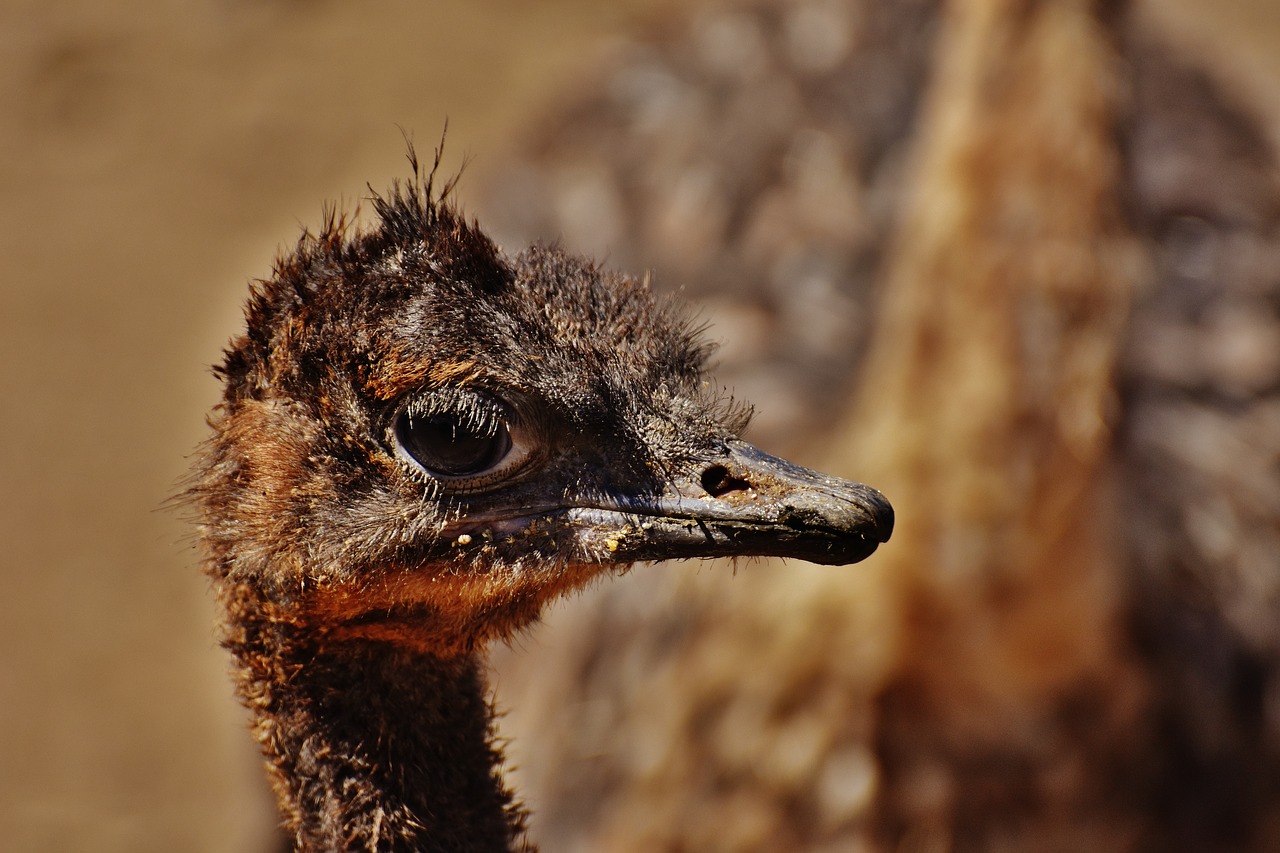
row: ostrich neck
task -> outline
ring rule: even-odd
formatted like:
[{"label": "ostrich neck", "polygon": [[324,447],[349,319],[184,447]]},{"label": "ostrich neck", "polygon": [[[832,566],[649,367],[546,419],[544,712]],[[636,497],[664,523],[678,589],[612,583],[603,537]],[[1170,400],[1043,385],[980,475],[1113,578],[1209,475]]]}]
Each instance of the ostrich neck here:
[{"label": "ostrich neck", "polygon": [[[261,615],[269,610],[254,593],[238,587],[225,596],[229,628],[225,644],[237,659],[240,696],[253,715],[253,728],[267,758],[282,813],[300,851],[341,850],[487,851],[532,850],[523,840],[524,813],[501,782],[501,752],[492,743],[492,710],[486,698],[481,658],[476,654],[439,657],[371,640],[321,644],[299,626]],[[244,602],[246,594],[259,601]]]}]

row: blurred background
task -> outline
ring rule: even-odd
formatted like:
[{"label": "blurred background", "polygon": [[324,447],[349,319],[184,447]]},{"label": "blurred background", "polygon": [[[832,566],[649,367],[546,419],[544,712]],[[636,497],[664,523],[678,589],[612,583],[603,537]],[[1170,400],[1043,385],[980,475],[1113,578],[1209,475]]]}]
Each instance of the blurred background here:
[{"label": "blurred background", "polygon": [[8,850],[276,850],[274,807],[213,636],[213,609],[181,511],[170,506],[219,390],[207,370],[239,327],[245,288],[331,199],[350,207],[406,172],[401,127],[426,151],[449,122],[445,170],[467,166],[457,197],[508,249],[551,238],[685,293],[720,340],[718,379],[759,408],[749,438],[771,450],[883,487],[900,512],[899,534],[869,564],[843,571],[787,564],[645,567],[560,606],[516,648],[494,650],[494,680],[516,777],[545,850],[1268,850],[1280,845],[1280,193],[1280,11],[1272,0],[1136,3],[817,0],[379,2],[359,7],[317,0],[47,4],[4,0],[0,8],[0,258],[0,537],[0,833]]}]

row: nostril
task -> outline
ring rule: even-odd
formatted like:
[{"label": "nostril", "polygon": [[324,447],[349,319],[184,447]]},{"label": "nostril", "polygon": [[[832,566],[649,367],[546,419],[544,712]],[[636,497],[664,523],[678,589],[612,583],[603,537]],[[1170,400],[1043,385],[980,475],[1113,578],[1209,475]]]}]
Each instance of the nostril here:
[{"label": "nostril", "polygon": [[711,465],[702,473],[701,484],[704,490],[712,497],[719,497],[732,491],[749,491],[753,487],[747,480],[732,476],[728,469],[721,465]]}]

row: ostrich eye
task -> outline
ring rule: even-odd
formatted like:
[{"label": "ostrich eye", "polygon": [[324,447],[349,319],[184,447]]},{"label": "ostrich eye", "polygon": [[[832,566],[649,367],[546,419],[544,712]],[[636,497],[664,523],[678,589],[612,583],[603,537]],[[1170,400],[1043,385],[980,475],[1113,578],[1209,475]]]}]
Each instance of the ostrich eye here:
[{"label": "ostrich eye", "polygon": [[499,420],[475,422],[451,413],[416,416],[407,412],[400,414],[395,427],[395,436],[402,449],[429,473],[449,477],[467,477],[483,473],[501,462],[511,449],[512,441],[506,424]]}]

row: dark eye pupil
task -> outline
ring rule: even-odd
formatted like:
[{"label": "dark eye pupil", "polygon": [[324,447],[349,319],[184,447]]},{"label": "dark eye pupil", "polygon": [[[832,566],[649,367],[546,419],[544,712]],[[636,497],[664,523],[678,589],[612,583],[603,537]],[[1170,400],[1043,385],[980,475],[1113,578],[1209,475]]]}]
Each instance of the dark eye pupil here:
[{"label": "dark eye pupil", "polygon": [[465,423],[455,416],[445,414],[425,417],[412,417],[402,413],[396,425],[397,438],[404,449],[428,471],[448,476],[464,476],[483,472],[497,463],[505,456],[511,445],[509,432],[502,423],[482,429]]}]

